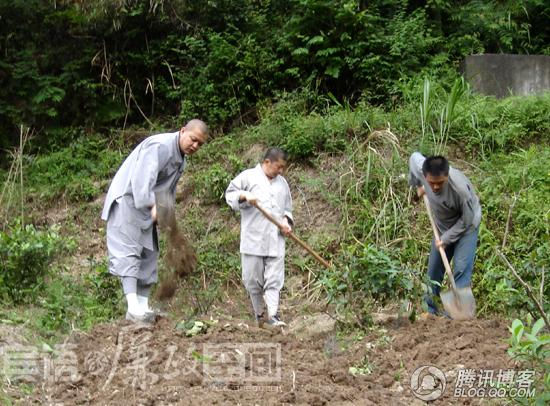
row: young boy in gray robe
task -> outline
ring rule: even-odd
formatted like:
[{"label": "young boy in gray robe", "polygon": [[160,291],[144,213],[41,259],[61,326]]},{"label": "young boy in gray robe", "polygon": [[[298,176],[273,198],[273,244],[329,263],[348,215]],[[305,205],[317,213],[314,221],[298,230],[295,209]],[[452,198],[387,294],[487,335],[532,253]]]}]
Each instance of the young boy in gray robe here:
[{"label": "young boy in gray robe", "polygon": [[158,281],[157,263],[159,250],[156,226],[157,217],[156,194],[175,201],[176,185],[184,170],[187,156],[192,155],[206,142],[208,135],[208,128],[202,120],[195,119],[190,121],[178,132],[154,135],[147,138],[136,147],[119,168],[108,190],[101,218],[107,222],[107,243],[110,274],[120,277],[128,306],[126,316],[126,320],[148,322],[156,316],[149,306],[148,299],[152,285]]},{"label": "young boy in gray robe", "polygon": [[[243,283],[250,296],[258,325],[262,327],[265,321],[269,327],[278,327],[287,325],[278,317],[279,295],[284,283],[285,235],[289,234],[293,223],[292,210],[292,201],[288,184],[282,175],[287,163],[287,154],[279,148],[269,148],[265,154],[262,163],[253,168],[244,171],[232,180],[225,193],[226,201],[232,209],[241,213],[241,234],[240,247]],[[254,205],[255,203],[266,210],[283,225],[282,231],[267,219]],[[264,302],[267,309],[267,321],[264,314]]]}]

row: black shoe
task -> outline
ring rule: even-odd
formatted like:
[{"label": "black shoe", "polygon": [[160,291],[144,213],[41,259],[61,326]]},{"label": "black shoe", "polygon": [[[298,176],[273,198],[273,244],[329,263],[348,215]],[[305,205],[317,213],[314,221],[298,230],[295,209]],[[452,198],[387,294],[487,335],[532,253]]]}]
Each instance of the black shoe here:
[{"label": "black shoe", "polygon": [[259,315],[255,315],[255,318],[257,327],[262,328],[264,325],[265,320],[264,317],[264,313],[263,313]]}]

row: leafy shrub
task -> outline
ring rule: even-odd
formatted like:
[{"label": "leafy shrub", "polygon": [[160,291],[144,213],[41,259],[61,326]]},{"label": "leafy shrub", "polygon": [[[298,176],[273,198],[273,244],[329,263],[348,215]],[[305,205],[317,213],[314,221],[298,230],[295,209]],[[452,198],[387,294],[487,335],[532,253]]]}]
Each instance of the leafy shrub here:
[{"label": "leafy shrub", "polygon": [[323,151],[330,152],[336,152],[344,150],[345,146],[344,140],[347,135],[347,121],[340,121],[332,120],[329,122],[327,118],[316,113],[312,113],[306,117],[298,117],[290,123],[290,128],[284,134],[284,140],[283,147],[288,153],[291,158],[298,159],[310,158],[316,153]]},{"label": "leafy shrub", "polygon": [[85,292],[83,296],[84,308],[86,309],[87,319],[94,321],[101,320],[99,321],[109,320],[120,314],[119,306],[123,297],[123,293],[119,279],[110,274],[108,268],[107,259],[100,262],[92,261],[89,271],[84,275],[84,284],[83,288]]},{"label": "leafy shrub", "polygon": [[490,152],[503,151],[510,151],[535,137],[548,139],[550,124],[546,118],[550,115],[550,92],[540,95],[534,95],[526,97],[511,97],[501,100],[496,100],[491,97],[484,97],[480,96],[470,97],[461,108],[462,112],[455,127],[454,134],[455,139],[465,141],[472,150],[478,150],[482,156]]},{"label": "leafy shrub", "polygon": [[[477,184],[482,206],[484,218],[480,234],[480,242],[474,275],[474,292],[480,299],[480,310],[506,312],[516,309],[525,309],[532,312],[533,307],[524,294],[517,294],[522,289],[514,277],[497,256],[495,248],[500,246],[524,281],[538,291],[542,282],[542,269],[550,269],[550,230],[547,207],[542,202],[548,201],[550,194],[550,178],[547,171],[550,166],[550,147],[533,147],[527,150],[521,150],[511,154],[496,154],[488,161],[483,162],[482,167],[485,175]],[[543,293],[547,298],[550,294],[550,285],[545,284]]]},{"label": "leafy shrub", "polygon": [[40,305],[46,312],[37,319],[37,324],[49,334],[53,334],[54,331],[68,327],[74,318],[74,313],[78,311],[74,303],[76,297],[74,290],[75,286],[71,281],[59,279],[53,279],[48,283],[40,301]]},{"label": "leafy shrub", "polygon": [[161,1],[69,1],[56,3],[56,7],[40,0],[14,0],[0,3],[0,14],[3,18],[0,40],[4,44],[0,93],[0,147],[14,145],[16,130],[20,122],[41,130],[40,138],[49,138],[51,131],[75,124],[93,128],[114,123],[123,125],[166,114],[183,120],[195,116],[204,117],[212,126],[228,128],[235,121],[250,122],[257,103],[283,91],[309,86],[326,95],[333,94],[339,101],[348,98],[355,102],[362,97],[377,104],[393,105],[400,96],[398,87],[416,74],[431,71],[441,78],[441,71],[453,69],[465,56],[474,53],[503,53],[548,54],[547,2],[536,0],[520,2],[405,2],[398,0],[363,2],[343,0],[293,0],[285,2],[262,2],[247,0],[224,2],[174,2],[168,7]]},{"label": "leafy shrub", "polygon": [[521,320],[515,319],[510,328],[511,336],[509,341],[510,347],[507,353],[512,357],[520,361],[527,367],[535,372],[533,377],[534,383],[535,395],[535,399],[514,399],[522,404],[527,404],[534,403],[537,405],[544,405],[550,403],[550,365],[547,360],[550,359],[550,334],[544,332],[544,321],[541,317],[533,324],[530,317],[525,325]]},{"label": "leafy shrub", "polygon": [[28,166],[27,173],[27,182],[30,186],[30,191],[42,198],[51,199],[63,196],[72,201],[91,200],[101,192],[99,185],[101,179],[107,178],[116,171],[122,162],[120,152],[105,148],[107,141],[96,137],[90,137],[76,142],[67,147],[52,153],[35,157]]},{"label": "leafy shrub", "polygon": [[31,303],[36,299],[43,284],[49,268],[56,255],[64,246],[60,237],[55,229],[38,230],[33,225],[29,224],[23,227],[20,223],[16,223],[5,232],[0,232],[0,295],[3,299],[13,303]]},{"label": "leafy shrub", "polygon": [[40,301],[42,307],[45,311],[38,319],[38,326],[48,334],[52,334],[57,331],[64,332],[74,326],[84,329],[88,329],[99,322],[108,321],[118,317],[122,314],[120,305],[123,295],[119,280],[108,272],[106,261],[98,262],[93,261],[83,281],[74,279],[78,277],[62,275],[53,277],[46,286]]},{"label": "leafy shrub", "polygon": [[319,282],[328,293],[329,301],[336,304],[339,309],[345,312],[351,311],[357,322],[362,325],[368,322],[372,303],[383,305],[397,298],[411,297],[415,286],[411,272],[403,270],[400,264],[383,250],[373,245],[369,244],[364,246],[354,245],[346,248],[335,269],[325,271]]},{"label": "leafy shrub", "polygon": [[196,190],[204,201],[212,203],[216,203],[224,200],[224,195],[225,191],[233,177],[235,176],[244,169],[244,164],[241,159],[233,155],[229,155],[227,159],[231,170],[226,169],[223,165],[218,162],[214,163],[205,169],[199,174],[195,176],[195,180]]}]

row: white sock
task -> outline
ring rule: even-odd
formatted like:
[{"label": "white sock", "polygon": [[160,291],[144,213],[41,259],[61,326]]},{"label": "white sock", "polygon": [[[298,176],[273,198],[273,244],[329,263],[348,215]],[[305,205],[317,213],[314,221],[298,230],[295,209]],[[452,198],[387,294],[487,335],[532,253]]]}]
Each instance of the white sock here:
[{"label": "white sock", "polygon": [[148,298],[147,296],[143,296],[137,295],[137,300],[140,308],[144,313],[151,312],[151,310],[149,307],[148,302]]},{"label": "white sock", "polygon": [[138,301],[138,297],[136,293],[130,293],[126,295],[126,296],[128,307],[128,312],[136,316],[143,316],[145,313],[140,306]]}]

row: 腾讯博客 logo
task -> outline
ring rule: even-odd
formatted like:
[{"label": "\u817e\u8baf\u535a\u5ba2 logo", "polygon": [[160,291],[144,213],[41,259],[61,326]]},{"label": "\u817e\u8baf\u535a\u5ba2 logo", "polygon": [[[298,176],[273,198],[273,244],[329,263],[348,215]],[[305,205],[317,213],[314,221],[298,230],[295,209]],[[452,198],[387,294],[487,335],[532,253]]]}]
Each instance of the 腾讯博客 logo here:
[{"label": "\u817e\u8baf\u535a\u5ba2 logo", "polygon": [[444,373],[438,367],[427,365],[419,367],[412,373],[410,381],[411,389],[414,395],[421,400],[428,401],[434,400],[440,398],[444,393],[446,385],[446,379]]}]

